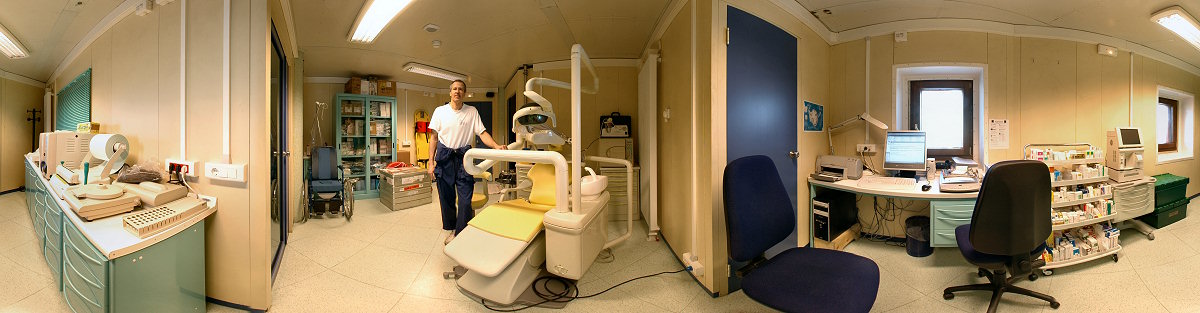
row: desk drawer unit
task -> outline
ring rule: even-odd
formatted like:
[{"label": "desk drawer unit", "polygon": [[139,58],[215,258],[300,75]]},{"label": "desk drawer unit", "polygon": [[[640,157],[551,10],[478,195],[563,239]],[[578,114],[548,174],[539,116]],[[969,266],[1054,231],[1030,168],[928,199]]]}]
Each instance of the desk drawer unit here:
[{"label": "desk drawer unit", "polygon": [[72,222],[65,223],[63,238],[64,269],[63,278],[63,294],[70,309],[76,313],[91,312],[109,312],[108,295],[109,278],[108,273],[109,261],[97,249],[93,247],[74,225]]},{"label": "desk drawer unit", "polygon": [[957,246],[954,230],[957,226],[969,224],[972,216],[975,203],[975,199],[969,200],[947,200],[931,201],[930,204],[932,215],[931,229],[932,237],[931,246],[936,247],[953,247]]}]

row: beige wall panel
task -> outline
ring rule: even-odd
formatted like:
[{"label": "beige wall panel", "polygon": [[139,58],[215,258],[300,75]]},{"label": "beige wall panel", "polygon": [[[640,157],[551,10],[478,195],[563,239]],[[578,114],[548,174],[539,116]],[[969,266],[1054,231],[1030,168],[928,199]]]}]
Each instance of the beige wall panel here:
[{"label": "beige wall panel", "polygon": [[[321,137],[315,139],[315,145],[319,146],[324,145],[334,146],[337,143],[333,140],[338,125],[333,122],[334,111],[336,107],[334,101],[334,95],[344,90],[343,84],[304,83],[303,94],[304,94],[303,113],[305,124],[303,131],[304,136],[303,141],[305,147],[304,151],[308,151],[314,145],[313,138],[318,122],[320,126]],[[320,102],[328,104],[320,116],[316,116],[316,102]]]},{"label": "beige wall panel", "polygon": [[[114,72],[112,56],[112,46],[115,32],[110,31],[101,36],[89,46],[92,75],[92,103],[91,120],[101,123],[101,132],[108,131],[110,126],[103,121],[110,121],[113,114],[111,104],[113,100],[113,82]],[[82,66],[78,71],[72,72],[65,77],[67,84],[90,66]],[[80,61],[86,58],[80,57]]]},{"label": "beige wall panel", "polygon": [[1075,142],[1088,143],[1102,148],[1106,140],[1102,121],[1102,109],[1101,58],[1108,58],[1097,53],[1095,44],[1075,43],[1077,54],[1076,78],[1077,82],[1076,97],[1076,113],[1075,117],[1076,131]]},{"label": "beige wall panel", "polygon": [[[894,42],[891,35],[872,37],[871,44],[870,75],[870,100],[868,107],[870,115],[888,125],[890,129],[895,129],[892,117],[896,108],[894,102],[895,97],[892,79],[892,72],[893,46]],[[863,129],[869,133],[869,141],[861,143],[875,144],[879,152],[885,147],[887,130],[880,129],[865,122],[858,122],[853,128]],[[869,161],[877,167],[881,167],[884,160],[885,153],[877,153],[867,156]],[[849,148],[857,149],[856,145]]]},{"label": "beige wall panel", "polygon": [[[41,110],[43,98],[43,89],[7,79],[0,79],[0,147],[4,147],[0,151],[0,191],[6,191],[21,188],[25,183],[23,159],[24,154],[31,151],[33,136],[32,124],[25,119],[30,116],[25,110],[36,109]],[[38,124],[39,128],[47,119],[43,118],[43,122]]]},{"label": "beige wall panel", "polygon": [[157,63],[157,93],[150,106],[157,106],[158,115],[156,135],[150,136],[156,138],[157,150],[157,155],[143,157],[143,159],[154,159],[161,164],[167,158],[180,159],[179,151],[180,143],[179,139],[180,129],[180,54],[180,5],[176,4],[161,7],[154,12],[158,15],[157,34],[158,54]]},{"label": "beige wall panel", "polygon": [[1020,130],[1024,129],[1022,115],[1024,105],[1021,93],[1022,88],[1021,79],[1021,49],[1022,43],[1021,38],[1015,37],[1007,37],[1006,41],[1008,45],[1006,61],[1006,77],[997,77],[1006,81],[1006,89],[1005,91],[1008,116],[1009,118],[1010,140],[1007,159],[1019,159],[1023,158],[1023,146],[1025,141]]},{"label": "beige wall panel", "polygon": [[691,183],[692,179],[690,150],[692,135],[690,129],[690,112],[692,108],[691,33],[691,6],[696,5],[695,1],[689,1],[668,27],[661,40],[661,56],[658,99],[658,112],[670,110],[670,119],[658,119],[659,167],[660,202],[659,207],[660,224],[663,238],[671,244],[675,251],[692,251],[691,240]]},{"label": "beige wall panel", "polygon": [[127,138],[130,144],[129,164],[145,159],[156,159],[158,154],[157,142],[160,135],[158,124],[159,109],[158,94],[159,85],[158,72],[158,14],[137,18],[128,18],[114,26],[110,31],[112,35],[112,59],[110,70],[104,75],[110,83],[110,102],[95,102],[96,106],[107,106],[107,123],[103,123],[106,132],[122,134]]},{"label": "beige wall panel", "polygon": [[[1008,51],[1009,43],[1008,36],[988,34],[987,49],[987,63],[988,67],[983,86],[983,101],[982,105],[988,119],[1006,119],[1012,124],[1010,112],[1016,112],[1007,97],[1007,86],[1008,64],[1009,56]],[[997,149],[989,146],[988,154],[991,161],[1005,159],[1010,148]],[[989,121],[980,121],[984,124]],[[1012,147],[1012,141],[1009,146]]]},{"label": "beige wall panel", "polygon": [[983,63],[987,61],[987,33],[959,31],[938,31],[936,32],[909,32],[908,41],[895,43],[894,61],[896,64],[942,62],[958,62]]},{"label": "beige wall panel", "polygon": [[1100,76],[1101,84],[1100,92],[1102,116],[1101,120],[1102,132],[1106,132],[1120,126],[1129,126],[1130,64],[1130,53],[1121,50],[1116,57],[1107,57],[1101,58],[1101,72]]},{"label": "beige wall panel", "polygon": [[1021,63],[1023,70],[1021,78],[1022,90],[1022,117],[1025,123],[1022,127],[1022,140],[1026,143],[1065,143],[1074,142],[1076,138],[1075,123],[1073,119],[1076,115],[1076,49],[1074,43],[1058,40],[1031,38],[1022,38]]}]

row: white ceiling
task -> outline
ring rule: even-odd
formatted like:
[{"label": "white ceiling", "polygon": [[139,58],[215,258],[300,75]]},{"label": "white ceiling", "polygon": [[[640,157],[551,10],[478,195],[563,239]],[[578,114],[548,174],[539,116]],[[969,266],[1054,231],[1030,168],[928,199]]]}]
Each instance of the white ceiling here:
[{"label": "white ceiling", "polygon": [[[503,84],[520,64],[567,59],[571,40],[583,44],[593,58],[637,58],[659,20],[673,0],[417,0],[386,28],[374,44],[352,44],[345,39],[365,0],[290,0],[298,45],[305,60],[305,77],[342,77],[371,74],[425,86],[442,87],[446,81],[403,72],[401,66],[412,60],[470,75],[472,87],[494,87]],[[898,31],[915,21],[935,26],[942,22],[970,20],[1068,29],[1112,37],[1139,44],[1200,68],[1200,51],[1148,19],[1151,13],[1178,4],[1195,17],[1200,16],[1200,0],[793,0],[813,13],[830,32],[839,33],[881,27]],[[32,54],[26,59],[12,60],[0,56],[0,70],[45,82],[68,52],[123,0],[0,0],[0,23],[13,32]],[[442,30],[430,34],[421,28],[429,22],[439,25]],[[442,41],[441,49],[431,47],[434,39]]]},{"label": "white ceiling", "polygon": [[1051,27],[1075,30],[1117,38],[1153,49],[1179,59],[1196,67],[1200,67],[1200,51],[1169,31],[1150,20],[1152,14],[1168,7],[1178,5],[1195,17],[1200,16],[1200,0],[794,0],[810,11],[832,32],[843,32],[879,25],[897,24],[896,28],[901,27],[899,22],[924,21],[930,25],[950,19],[957,19],[996,22],[1015,25]]},{"label": "white ceiling", "polygon": [[[404,72],[402,68],[405,63],[415,61],[469,75],[471,87],[496,87],[504,83],[520,64],[568,59],[571,42],[583,44],[592,58],[639,58],[669,0],[615,0],[595,1],[573,0],[506,0],[502,1],[422,0],[416,1],[403,11],[379,36],[373,44],[358,44],[347,42],[346,37],[365,0],[292,0],[291,4],[299,48],[305,61],[305,77],[339,77],[372,74],[416,84],[440,88],[446,85],[446,81]],[[440,26],[440,30],[434,33],[425,32],[423,26],[430,23]],[[441,40],[441,48],[433,48],[432,40]]]}]

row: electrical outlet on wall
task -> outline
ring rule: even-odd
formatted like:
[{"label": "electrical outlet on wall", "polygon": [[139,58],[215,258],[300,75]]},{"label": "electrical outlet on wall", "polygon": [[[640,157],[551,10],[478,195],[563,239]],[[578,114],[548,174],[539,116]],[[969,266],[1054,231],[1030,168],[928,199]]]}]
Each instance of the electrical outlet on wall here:
[{"label": "electrical outlet on wall", "polygon": [[195,165],[195,162],[183,160],[165,159],[165,170],[169,173],[176,171],[182,172],[185,177],[189,177],[193,178],[197,177],[197,172],[198,170]]},{"label": "electrical outlet on wall", "polygon": [[877,153],[877,148],[875,144],[857,144],[856,151],[857,152],[866,153],[870,154],[871,153]]}]

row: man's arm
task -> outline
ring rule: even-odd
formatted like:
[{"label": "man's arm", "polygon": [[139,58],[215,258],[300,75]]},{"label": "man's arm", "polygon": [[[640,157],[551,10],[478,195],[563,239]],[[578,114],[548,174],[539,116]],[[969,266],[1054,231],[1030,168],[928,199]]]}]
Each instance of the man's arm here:
[{"label": "man's arm", "polygon": [[507,150],[507,146],[497,144],[487,131],[484,131],[479,134],[480,139],[482,140],[484,144],[494,149]]},{"label": "man's arm", "polygon": [[434,169],[436,160],[435,156],[437,151],[438,138],[436,130],[430,129],[428,130],[429,138],[429,158],[427,164],[429,174],[432,176]]}]

